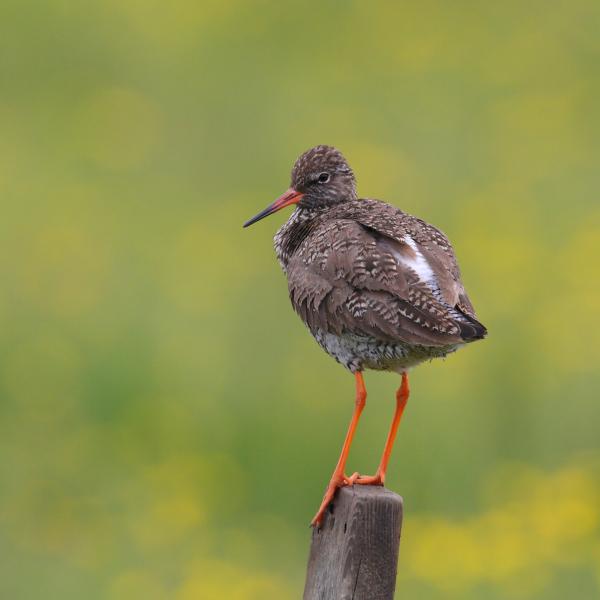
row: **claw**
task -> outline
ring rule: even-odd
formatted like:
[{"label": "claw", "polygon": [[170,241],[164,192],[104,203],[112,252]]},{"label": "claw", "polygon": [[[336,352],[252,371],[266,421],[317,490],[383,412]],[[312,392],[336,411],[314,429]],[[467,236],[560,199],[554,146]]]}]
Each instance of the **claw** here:
[{"label": "claw", "polygon": [[348,479],[348,485],[353,486],[356,482],[361,476],[359,472],[354,472]]},{"label": "claw", "polygon": [[[374,476],[364,476],[356,474],[353,474],[350,479],[352,481],[352,485],[372,485],[383,486],[385,481],[385,476],[377,472]],[[354,475],[359,475],[355,479]]]},{"label": "claw", "polygon": [[321,504],[316,514],[311,522],[311,527],[320,526],[323,520],[324,515],[329,505],[333,500],[337,489],[350,485],[351,478],[344,474],[339,475],[334,474],[327,487]]}]

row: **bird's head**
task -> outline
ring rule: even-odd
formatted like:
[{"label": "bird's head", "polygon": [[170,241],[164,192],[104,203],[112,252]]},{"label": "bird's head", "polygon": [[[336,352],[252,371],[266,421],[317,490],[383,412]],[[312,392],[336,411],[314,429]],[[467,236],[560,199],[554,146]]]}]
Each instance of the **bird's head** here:
[{"label": "bird's head", "polygon": [[246,227],[277,211],[286,206],[296,204],[302,208],[317,209],[356,199],[356,184],[352,170],[339,150],[331,146],[319,145],[303,153],[295,162],[291,175],[291,187],[273,203],[243,225]]}]

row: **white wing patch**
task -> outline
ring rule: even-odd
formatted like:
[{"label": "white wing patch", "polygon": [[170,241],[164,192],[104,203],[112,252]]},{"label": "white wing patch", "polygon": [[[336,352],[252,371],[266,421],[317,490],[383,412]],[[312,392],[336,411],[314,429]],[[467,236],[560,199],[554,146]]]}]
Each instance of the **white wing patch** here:
[{"label": "white wing patch", "polygon": [[405,235],[402,239],[414,252],[414,256],[408,256],[396,251],[392,252],[398,262],[406,266],[415,272],[421,281],[425,283],[434,291],[439,290],[439,286],[434,273],[427,260],[420,251],[417,244],[409,235]]}]

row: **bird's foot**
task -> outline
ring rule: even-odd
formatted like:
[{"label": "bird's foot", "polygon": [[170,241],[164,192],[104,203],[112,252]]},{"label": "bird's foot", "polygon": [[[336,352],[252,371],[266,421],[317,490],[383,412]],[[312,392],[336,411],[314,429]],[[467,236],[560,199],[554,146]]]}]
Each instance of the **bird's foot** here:
[{"label": "bird's foot", "polygon": [[348,479],[347,485],[372,485],[383,486],[385,481],[385,475],[378,470],[374,476],[368,476],[362,475],[357,472],[353,473]]},{"label": "bird's foot", "polygon": [[311,526],[316,527],[320,526],[327,508],[334,498],[337,489],[350,485],[351,478],[347,477],[344,473],[334,473],[327,487],[321,504],[316,514],[311,522]]}]

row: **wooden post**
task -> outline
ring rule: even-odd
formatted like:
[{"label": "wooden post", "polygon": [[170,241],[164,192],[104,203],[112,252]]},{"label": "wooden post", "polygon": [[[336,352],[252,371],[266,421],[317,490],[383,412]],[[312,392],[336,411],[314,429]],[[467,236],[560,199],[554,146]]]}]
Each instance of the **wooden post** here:
[{"label": "wooden post", "polygon": [[402,498],[389,490],[376,486],[357,485],[342,488],[338,491],[324,518],[321,528],[314,528],[313,532],[303,600],[393,600],[397,569],[402,516]]}]

